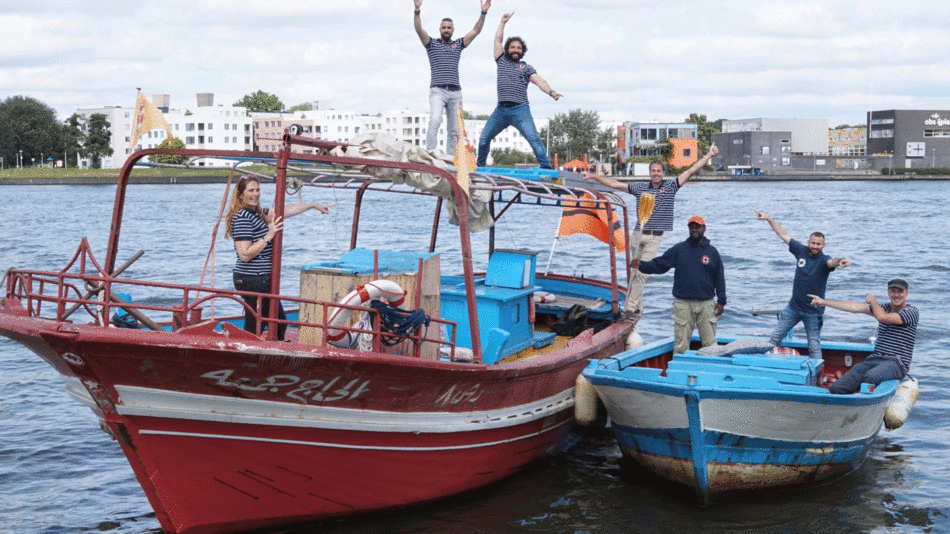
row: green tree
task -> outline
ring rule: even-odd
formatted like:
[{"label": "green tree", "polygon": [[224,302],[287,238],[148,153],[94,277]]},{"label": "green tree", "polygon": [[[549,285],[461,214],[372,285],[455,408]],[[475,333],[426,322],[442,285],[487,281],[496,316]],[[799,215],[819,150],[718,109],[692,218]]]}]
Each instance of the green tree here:
[{"label": "green tree", "polygon": [[[149,161],[162,164],[182,165],[188,161],[189,156],[183,155],[157,154],[149,155]],[[167,137],[156,147],[162,149],[179,150],[187,148],[182,140],[176,137]]]},{"label": "green tree", "polygon": [[713,122],[708,121],[706,115],[702,115],[695,113],[691,113],[685,122],[697,125],[697,133],[699,157],[707,153],[712,143],[712,134],[722,132],[722,123],[723,119],[719,119]]},{"label": "green tree", "polygon": [[592,151],[597,162],[602,162],[608,159],[612,159],[617,153],[617,138],[615,128],[607,127],[599,133]]},{"label": "green tree", "polygon": [[84,139],[84,135],[81,129],[81,118],[78,114],[74,113],[67,121],[62,130],[61,140],[65,159],[64,164],[65,167],[78,167],[78,155],[84,154],[83,143]]},{"label": "green tree", "polygon": [[584,111],[577,109],[565,114],[558,114],[550,121],[548,126],[541,129],[540,136],[543,142],[549,142],[549,153],[563,156],[562,161],[568,161],[575,158],[581,158],[594,150],[601,132],[599,127],[600,123],[599,114],[593,111]]},{"label": "green tree", "polygon": [[254,93],[245,96],[240,100],[234,103],[235,106],[245,107],[248,111],[255,112],[284,112],[284,105],[276,95],[270,94],[259,90]]},{"label": "green tree", "polygon": [[314,106],[312,102],[305,102],[293,106],[285,110],[286,112],[291,113],[299,111],[313,111]]},{"label": "green tree", "polygon": [[60,139],[62,134],[62,127],[57,121],[55,111],[45,104],[31,97],[13,96],[0,102],[0,157],[6,161],[4,166],[13,165],[22,150],[23,163],[28,166],[34,162],[40,162],[44,157],[59,153],[62,146]]},{"label": "green tree", "polygon": [[498,148],[491,150],[492,166],[499,167],[512,167],[517,164],[532,163],[537,163],[535,156],[512,148]]},{"label": "green tree", "polygon": [[106,115],[97,113],[91,115],[87,127],[87,134],[84,146],[84,150],[91,160],[91,167],[95,169],[101,168],[101,159],[105,156],[111,156],[114,152],[110,145],[111,137],[111,133],[109,129],[111,125],[108,121]]}]

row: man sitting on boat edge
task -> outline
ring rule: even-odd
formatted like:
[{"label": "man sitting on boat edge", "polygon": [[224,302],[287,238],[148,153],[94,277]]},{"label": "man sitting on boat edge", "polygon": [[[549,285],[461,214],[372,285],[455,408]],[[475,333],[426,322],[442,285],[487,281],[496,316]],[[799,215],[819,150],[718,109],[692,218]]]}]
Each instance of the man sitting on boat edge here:
[{"label": "man sitting on boat edge", "polygon": [[913,355],[920,310],[906,302],[909,291],[908,283],[902,279],[893,279],[888,284],[889,303],[880,306],[872,293],[866,293],[865,304],[852,301],[829,301],[815,295],[810,295],[814,306],[826,306],[853,313],[862,313],[871,315],[879,322],[874,352],[862,362],[857,364],[831,385],[829,391],[834,394],[848,394],[858,392],[862,383],[866,383],[876,386],[887,380],[901,380],[907,375]]}]

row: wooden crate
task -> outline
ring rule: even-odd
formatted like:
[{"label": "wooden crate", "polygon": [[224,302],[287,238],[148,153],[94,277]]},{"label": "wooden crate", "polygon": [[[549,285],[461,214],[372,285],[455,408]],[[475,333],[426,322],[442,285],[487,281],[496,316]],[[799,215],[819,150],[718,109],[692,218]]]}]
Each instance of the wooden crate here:
[{"label": "wooden crate", "polygon": [[[423,308],[430,317],[439,317],[440,305],[440,263],[438,254],[421,255],[388,251],[379,251],[378,278],[393,281],[408,292],[402,308],[408,310]],[[323,302],[340,302],[359,285],[374,280],[372,252],[364,249],[356,249],[347,253],[339,262],[304,266],[301,271],[300,284],[300,297]],[[323,344],[325,333],[321,327],[301,327],[299,335],[301,344]],[[323,321],[324,306],[303,304],[300,311],[300,321],[318,323]],[[422,358],[435,359],[439,358],[439,347],[433,343],[423,343]],[[388,352],[411,353],[413,343],[406,341],[393,347],[383,347]],[[428,336],[438,338],[440,334],[438,324],[430,324]],[[351,326],[359,320],[359,312],[353,312],[344,324]],[[418,260],[421,256],[423,260],[421,277],[416,275],[419,269]],[[327,317],[331,315],[336,308],[327,305]],[[417,299],[417,290],[421,281],[421,297]]]}]

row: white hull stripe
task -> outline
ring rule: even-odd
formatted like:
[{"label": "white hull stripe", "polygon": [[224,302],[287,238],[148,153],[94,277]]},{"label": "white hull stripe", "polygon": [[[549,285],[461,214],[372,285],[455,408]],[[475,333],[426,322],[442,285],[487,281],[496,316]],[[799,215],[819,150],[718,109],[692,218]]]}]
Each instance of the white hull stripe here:
[{"label": "white hull stripe", "polygon": [[[238,424],[301,427],[368,432],[424,433],[446,433],[480,431],[527,424],[570,409],[574,406],[574,390],[570,388],[550,397],[530,403],[503,409],[460,412],[394,412],[333,407],[325,405],[307,405],[295,403],[254,400],[225,396],[192,394],[131,386],[115,386],[120,402],[115,409],[120,415],[192,420]],[[83,403],[95,407],[92,398],[78,380],[68,380],[67,391]]]},{"label": "white hull stripe", "polygon": [[346,449],[418,452],[424,452],[458,450],[471,449],[489,447],[525,440],[541,435],[571,422],[571,418],[539,431],[517,437],[489,442],[449,446],[425,447],[376,446],[368,445],[354,445],[338,443],[291,440],[230,435],[182,432],[149,430],[140,430],[138,434],[147,435],[158,435],[182,437],[191,437],[205,439],[226,439],[242,441],[251,441],[260,442]]}]

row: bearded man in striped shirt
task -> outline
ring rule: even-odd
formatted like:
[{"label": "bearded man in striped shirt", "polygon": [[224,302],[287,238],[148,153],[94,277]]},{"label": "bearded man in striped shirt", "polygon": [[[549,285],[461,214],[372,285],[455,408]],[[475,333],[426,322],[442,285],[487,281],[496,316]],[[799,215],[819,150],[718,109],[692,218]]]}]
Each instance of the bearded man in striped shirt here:
[{"label": "bearded man in striped shirt", "polygon": [[481,13],[473,29],[461,39],[452,40],[455,25],[449,17],[441,21],[439,30],[440,39],[432,39],[422,27],[420,13],[423,0],[414,0],[414,28],[427,52],[430,65],[430,109],[429,122],[426,134],[426,150],[431,151],[437,149],[438,133],[444,111],[447,116],[447,137],[445,153],[454,155],[457,138],[457,114],[462,98],[459,73],[459,62],[461,51],[469,45],[481,31],[492,0],[486,0],[481,3]]},{"label": "bearded man in striped shirt", "polygon": [[558,101],[563,95],[551,89],[547,82],[539,76],[533,66],[521,61],[528,48],[520,37],[510,37],[503,45],[505,24],[514,13],[507,13],[502,16],[494,41],[494,55],[497,67],[497,83],[498,105],[487,121],[480,138],[477,157],[477,166],[485,167],[490,150],[491,141],[508,126],[514,126],[530,145],[542,169],[553,169],[545,148],[541,141],[531,114],[527,96],[527,82],[533,83],[551,97]]}]

